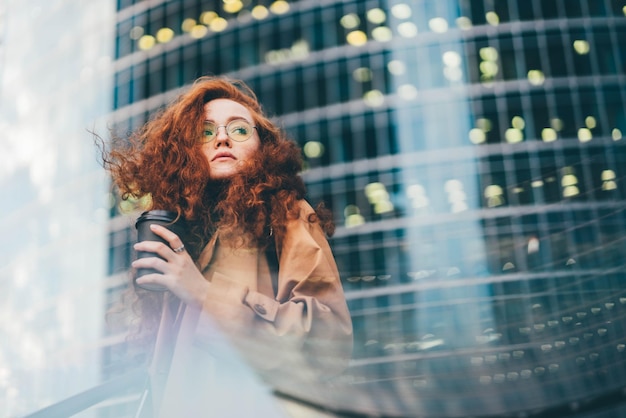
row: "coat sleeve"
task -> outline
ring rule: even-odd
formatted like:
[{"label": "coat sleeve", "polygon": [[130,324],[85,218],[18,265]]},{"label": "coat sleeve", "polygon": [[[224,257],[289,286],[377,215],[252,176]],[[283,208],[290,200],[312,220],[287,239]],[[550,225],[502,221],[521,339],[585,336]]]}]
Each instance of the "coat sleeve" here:
[{"label": "coat sleeve", "polygon": [[300,218],[288,222],[285,235],[279,248],[279,266],[278,287],[275,299],[229,280],[218,273],[214,273],[210,279],[212,289],[203,306],[203,311],[219,323],[248,361],[256,368],[262,371],[295,371],[303,376],[309,373],[312,378],[323,378],[340,372],[346,367],[352,352],[352,324],[335,261],[324,233],[318,223],[308,221],[308,215],[314,212],[308,204],[303,202]]}]

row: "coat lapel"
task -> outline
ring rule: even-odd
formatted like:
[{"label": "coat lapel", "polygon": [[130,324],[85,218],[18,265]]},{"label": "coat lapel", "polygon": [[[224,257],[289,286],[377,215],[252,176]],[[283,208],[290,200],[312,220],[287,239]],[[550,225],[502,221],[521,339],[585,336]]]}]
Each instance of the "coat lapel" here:
[{"label": "coat lapel", "polygon": [[200,254],[196,263],[199,270],[204,273],[206,269],[209,265],[212,259],[215,249],[216,243],[218,238],[219,232],[216,232],[212,237]]}]

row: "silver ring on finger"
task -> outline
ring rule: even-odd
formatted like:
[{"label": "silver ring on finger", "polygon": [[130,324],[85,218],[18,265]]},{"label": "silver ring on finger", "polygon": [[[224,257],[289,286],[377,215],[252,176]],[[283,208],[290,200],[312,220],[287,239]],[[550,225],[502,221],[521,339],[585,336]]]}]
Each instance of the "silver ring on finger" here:
[{"label": "silver ring on finger", "polygon": [[181,246],[173,249],[174,252],[177,253],[183,253],[181,252],[185,251],[185,247],[183,243]]}]

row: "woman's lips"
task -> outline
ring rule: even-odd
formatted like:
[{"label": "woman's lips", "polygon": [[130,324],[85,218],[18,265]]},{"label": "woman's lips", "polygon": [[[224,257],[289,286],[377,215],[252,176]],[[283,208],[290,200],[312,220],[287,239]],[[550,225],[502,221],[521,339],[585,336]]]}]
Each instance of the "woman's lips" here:
[{"label": "woman's lips", "polygon": [[226,152],[222,152],[217,154],[213,157],[212,161],[224,160],[229,159],[237,159],[230,153]]}]

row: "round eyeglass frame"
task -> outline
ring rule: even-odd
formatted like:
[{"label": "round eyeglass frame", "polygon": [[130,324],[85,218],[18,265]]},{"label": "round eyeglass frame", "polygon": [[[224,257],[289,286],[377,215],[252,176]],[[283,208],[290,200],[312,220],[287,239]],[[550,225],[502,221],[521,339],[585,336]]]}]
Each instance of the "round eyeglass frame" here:
[{"label": "round eyeglass frame", "polygon": [[[253,129],[257,129],[257,126],[253,125],[245,119],[237,119],[232,121],[225,125],[218,125],[212,122],[206,121],[205,120],[204,125],[212,125],[215,131],[214,137],[209,140],[205,140],[205,136],[203,134],[201,142],[207,144],[205,143],[210,143],[216,139],[218,134],[218,130],[223,127],[225,128],[228,138],[236,142],[244,142],[251,138],[253,134]],[[231,134],[231,125],[242,122],[250,128],[248,136],[242,139],[235,138]]]}]

